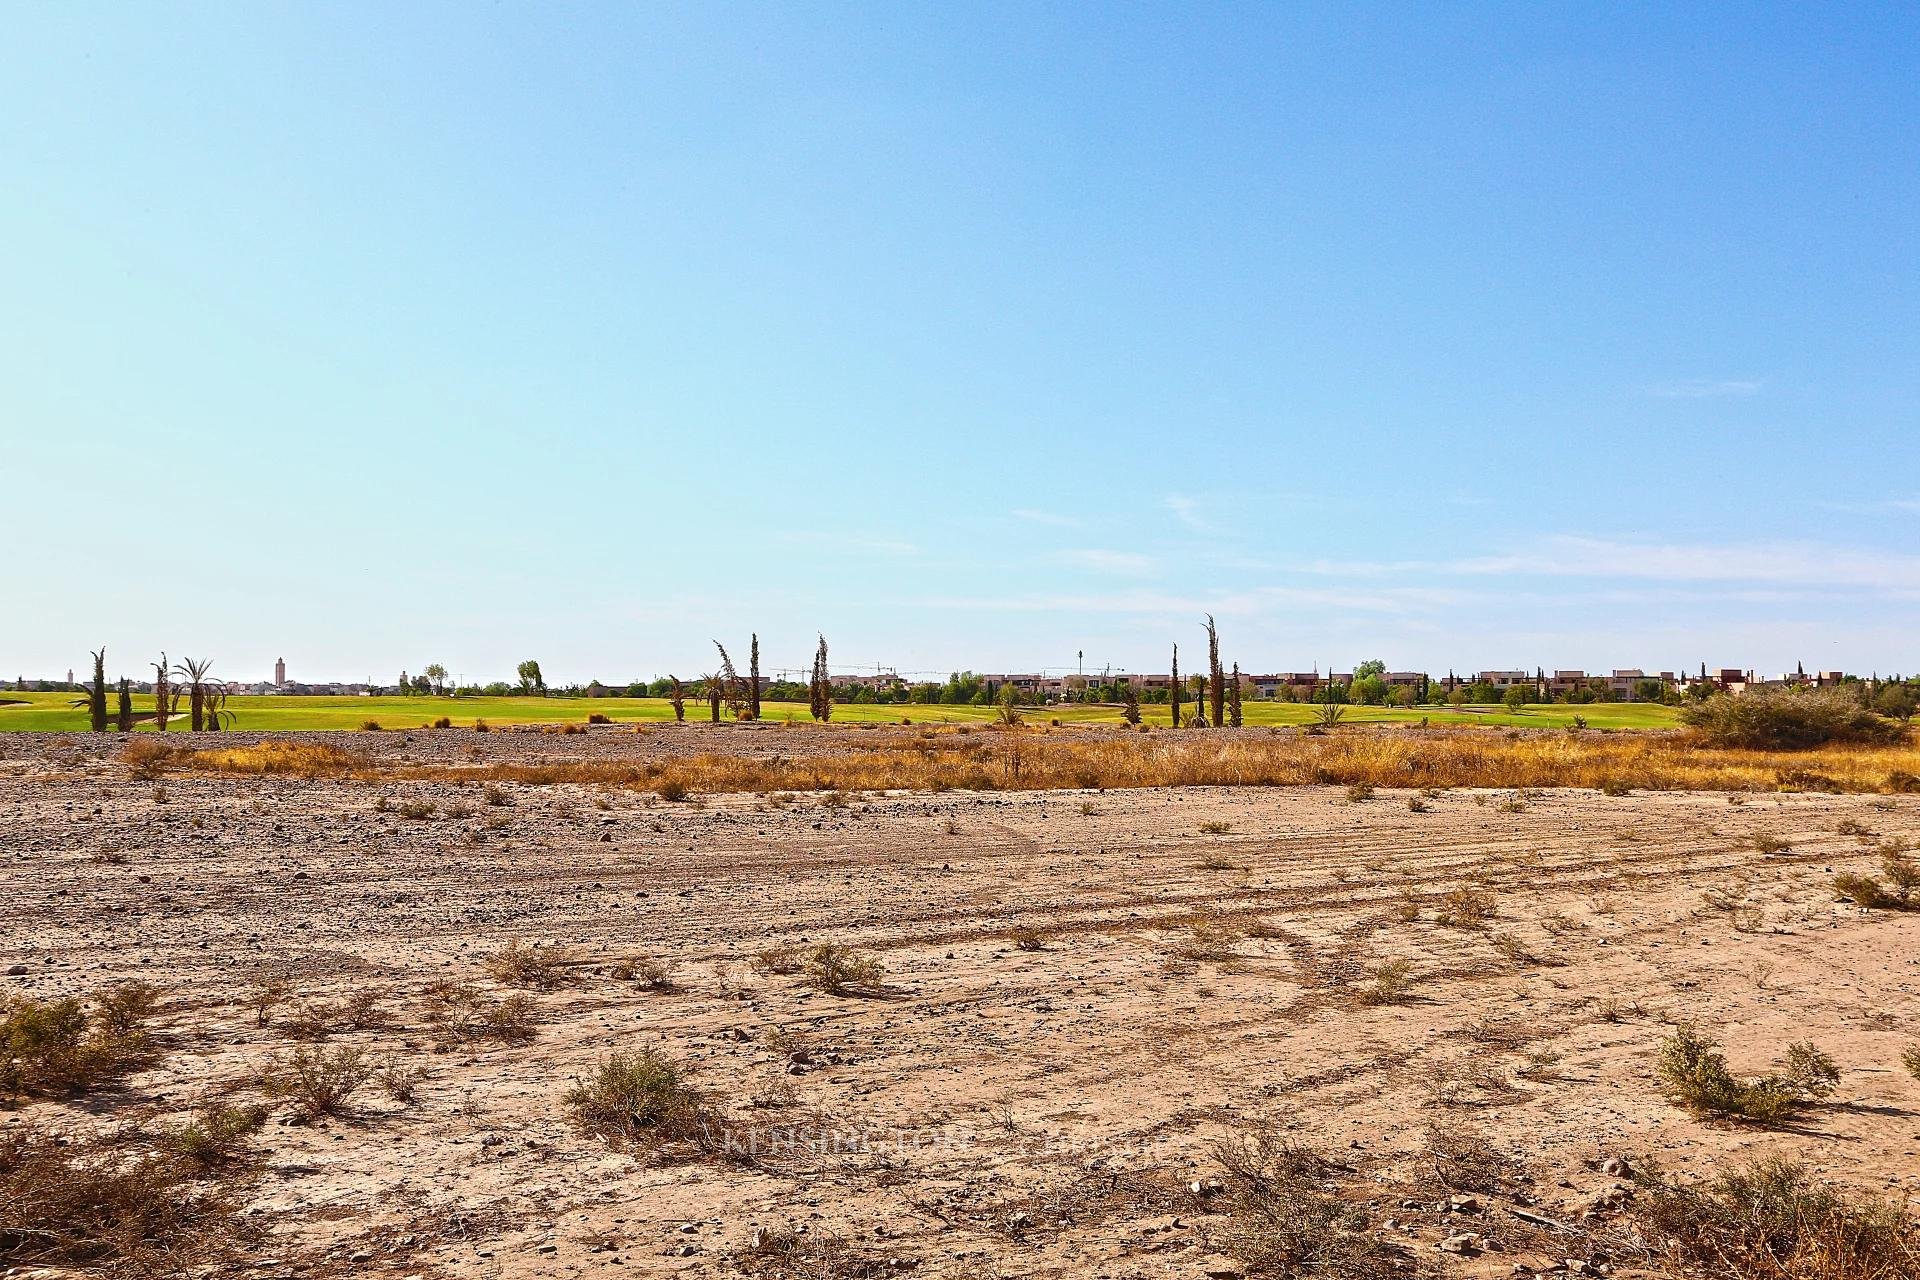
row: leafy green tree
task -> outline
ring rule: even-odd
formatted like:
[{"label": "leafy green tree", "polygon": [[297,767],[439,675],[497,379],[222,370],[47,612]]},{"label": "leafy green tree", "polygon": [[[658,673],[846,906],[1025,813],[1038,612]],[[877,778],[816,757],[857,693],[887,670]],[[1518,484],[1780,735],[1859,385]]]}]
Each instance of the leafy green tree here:
[{"label": "leafy green tree", "polygon": [[1500,700],[1509,711],[1518,712],[1528,703],[1527,691],[1523,686],[1516,684],[1508,687]]},{"label": "leafy green tree", "polygon": [[522,692],[537,692],[544,696],[546,687],[540,665],[536,660],[524,660],[517,665],[516,670]]},{"label": "leafy green tree", "polygon": [[1356,665],[1353,675],[1356,681],[1372,676],[1383,676],[1386,670],[1386,665],[1383,660],[1371,659],[1362,662]]},{"label": "leafy green tree", "polygon": [[433,663],[425,667],[422,674],[429,682],[434,693],[444,696],[448,673],[443,664]]},{"label": "leafy green tree", "polygon": [[1141,713],[1138,693],[1130,680],[1122,689],[1122,715],[1125,723],[1135,726],[1141,724]]}]

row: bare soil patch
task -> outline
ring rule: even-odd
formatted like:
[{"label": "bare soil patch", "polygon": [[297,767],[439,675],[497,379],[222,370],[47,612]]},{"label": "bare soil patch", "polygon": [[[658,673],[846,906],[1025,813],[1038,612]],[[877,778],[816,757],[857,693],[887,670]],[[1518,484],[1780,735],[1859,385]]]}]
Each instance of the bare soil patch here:
[{"label": "bare soil patch", "polygon": [[[1920,913],[1865,909],[1833,891],[1837,874],[1874,874],[1887,841],[1920,838],[1920,796],[1678,792],[1317,786],[914,793],[699,793],[677,804],[629,786],[404,775],[407,769],[592,761],[623,767],[713,754],[719,734],[285,734],[369,752],[387,767],[362,777],[174,771],[138,778],[112,739],[39,737],[0,744],[0,993],[14,1002],[86,997],[137,977],[163,988],[138,1068],[71,1096],[26,1095],[0,1116],[0,1134],[58,1134],[86,1152],[209,1162],[164,1169],[247,1228],[227,1237],[246,1275],[1224,1276],[1309,1248],[1383,1274],[1503,1275],[1603,1264],[1615,1275],[1662,1274],[1679,1263],[1640,1227],[1635,1168],[1686,1182],[1759,1154],[1801,1159],[1832,1187],[1902,1198],[1920,1190],[1920,1083],[1900,1063],[1920,1024]],[[1656,1073],[1660,1046],[1684,1022],[1715,1039],[1738,1075],[1765,1074],[1795,1041],[1814,1041],[1839,1068],[1834,1090],[1775,1126],[1704,1116],[1669,1097]],[[785,759],[865,750],[873,731],[724,730],[729,750]],[[0,1260],[34,1263],[0,1218]],[[858,982],[822,981],[829,960]]]}]

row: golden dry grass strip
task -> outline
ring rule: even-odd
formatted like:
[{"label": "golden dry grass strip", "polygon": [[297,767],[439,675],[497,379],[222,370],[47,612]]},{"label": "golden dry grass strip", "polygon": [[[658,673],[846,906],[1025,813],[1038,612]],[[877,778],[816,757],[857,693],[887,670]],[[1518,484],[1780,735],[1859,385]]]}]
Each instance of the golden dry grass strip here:
[{"label": "golden dry grass strip", "polygon": [[1054,734],[1041,730],[1004,730],[978,734],[885,740],[839,753],[773,758],[716,752],[668,760],[579,760],[461,765],[388,763],[331,744],[270,740],[247,746],[180,752],[170,767],[231,773],[619,786],[678,796],[695,792],[1029,790],[1211,786],[1365,785],[1407,788],[1556,788],[1765,791],[1786,790],[1880,793],[1920,790],[1920,750],[1910,746],[1834,746],[1797,752],[1711,747],[1686,734],[1512,736],[1486,731],[1267,736],[1205,734],[1110,735]]}]

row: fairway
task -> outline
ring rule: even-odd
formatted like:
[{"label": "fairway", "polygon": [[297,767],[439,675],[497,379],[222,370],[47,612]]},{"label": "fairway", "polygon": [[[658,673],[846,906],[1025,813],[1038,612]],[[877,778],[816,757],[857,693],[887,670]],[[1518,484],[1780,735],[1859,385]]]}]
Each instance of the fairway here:
[{"label": "fairway", "polygon": [[[233,729],[244,731],[358,730],[369,720],[388,730],[428,727],[441,716],[466,729],[478,720],[494,725],[584,722],[589,714],[601,714],[617,722],[664,722],[673,720],[670,702],[651,698],[457,697],[312,697],[306,696],[231,696],[226,705]],[[1420,723],[1531,728],[1565,728],[1581,718],[1594,729],[1672,728],[1677,722],[1674,709],[1652,703],[1603,703],[1581,706],[1537,705],[1515,712],[1501,705],[1399,709],[1347,706],[1343,724]],[[86,732],[86,711],[69,705],[76,693],[8,693],[0,707],[0,731]],[[832,719],[846,723],[988,723],[998,718],[997,707],[836,703]],[[1113,724],[1121,722],[1121,709],[1110,704],[1020,708],[1023,719],[1036,723]],[[1308,724],[1316,718],[1316,707],[1292,703],[1246,702],[1243,716],[1248,727]],[[772,721],[809,719],[805,703],[764,702],[761,718]],[[1169,708],[1149,705],[1141,709],[1147,724],[1168,725]],[[709,714],[706,704],[687,702],[687,719],[705,722]],[[187,728],[184,709],[170,720],[169,732]],[[151,712],[152,697],[135,695],[136,711]]]}]

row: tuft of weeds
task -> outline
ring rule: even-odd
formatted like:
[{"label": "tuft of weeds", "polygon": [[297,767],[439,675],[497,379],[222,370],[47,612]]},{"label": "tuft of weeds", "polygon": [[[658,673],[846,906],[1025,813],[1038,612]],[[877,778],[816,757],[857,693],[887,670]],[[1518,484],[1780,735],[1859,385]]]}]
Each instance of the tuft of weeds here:
[{"label": "tuft of weeds", "polygon": [[1423,813],[1430,811],[1432,805],[1424,798],[1418,794],[1409,796],[1407,806],[1410,812]]},{"label": "tuft of weeds", "polygon": [[393,807],[393,811],[410,820],[420,821],[432,819],[437,811],[436,805],[430,802],[421,800],[406,800]]},{"label": "tuft of weeds", "polygon": [[860,948],[830,943],[819,943],[806,950],[802,956],[800,970],[807,985],[826,993],[838,995],[852,992],[873,993],[881,988],[885,965],[876,957]]},{"label": "tuft of weeds", "polygon": [[245,998],[247,1006],[254,1011],[256,1027],[265,1027],[270,1024],[273,1011],[292,997],[294,988],[290,980],[284,977],[270,977],[258,981]]},{"label": "tuft of weeds", "polygon": [[1763,855],[1776,855],[1790,851],[1793,846],[1791,840],[1774,832],[1762,831],[1750,835],[1748,842],[1752,848]]},{"label": "tuft of weeds", "polygon": [[1264,1127],[1255,1127],[1217,1144],[1213,1152],[1226,1175],[1226,1225],[1221,1241],[1224,1251],[1238,1260],[1248,1276],[1321,1276],[1336,1280],[1377,1280],[1409,1274],[1406,1256],[1370,1234],[1365,1214],[1330,1190],[1337,1167],[1318,1154]]},{"label": "tuft of weeds", "polygon": [[1835,877],[1834,885],[1837,892],[1864,907],[1889,910],[1920,910],[1920,865],[1911,857],[1908,844],[1902,839],[1881,846],[1881,868],[1888,881],[1884,884],[1874,876],[1851,873],[1843,873]]},{"label": "tuft of weeds", "polygon": [[1211,820],[1199,824],[1198,829],[1200,833],[1210,835],[1226,835],[1232,830],[1232,824],[1225,821]]},{"label": "tuft of weeds", "polygon": [[1044,950],[1047,934],[1037,926],[1022,924],[1014,927],[1008,936],[1018,950],[1030,952]]},{"label": "tuft of weeds", "polygon": [[1438,917],[1440,924],[1465,929],[1480,929],[1497,914],[1495,899],[1489,891],[1471,886],[1460,886],[1447,893],[1441,900]]},{"label": "tuft of weeds", "polygon": [[571,954],[563,947],[542,948],[529,945],[518,939],[513,939],[503,948],[486,959],[484,967],[489,976],[506,985],[552,990],[568,982],[567,966],[572,962]]},{"label": "tuft of weeds", "polygon": [[1345,800],[1351,804],[1364,803],[1372,800],[1375,795],[1375,788],[1373,784],[1365,782],[1356,782],[1349,785],[1345,791]]},{"label": "tuft of weeds", "polygon": [[373,1074],[373,1082],[390,1100],[404,1105],[411,1104],[417,1097],[418,1086],[425,1074],[423,1068],[408,1062],[399,1052],[388,1052],[380,1062]]},{"label": "tuft of weeds", "polygon": [[1917,1080],[1920,1080],[1920,1044],[1913,1044],[1905,1048],[1902,1053],[1901,1062],[1906,1071]]},{"label": "tuft of weeds", "polygon": [[486,998],[469,984],[441,981],[430,985],[425,992],[427,1020],[441,1028],[443,1043],[469,1043],[480,1040],[494,1040],[511,1044],[525,1043],[533,1038],[535,1005],[529,996],[516,992],[497,1000]]},{"label": "tuft of weeds", "polygon": [[1652,1166],[1635,1173],[1640,1194],[1632,1201],[1635,1220],[1644,1236],[1682,1270],[1735,1280],[1892,1280],[1920,1275],[1920,1224],[1904,1206],[1823,1186],[1799,1163],[1780,1158],[1763,1158],[1703,1183],[1683,1184],[1667,1180]]},{"label": "tuft of weeds", "polygon": [[488,784],[483,793],[483,798],[486,805],[493,807],[509,807],[514,803],[511,794],[496,784]]},{"label": "tuft of weeds", "polygon": [[658,783],[654,789],[655,793],[661,800],[676,803],[685,801],[689,794],[688,789],[684,783],[676,779],[665,779]]},{"label": "tuft of weeds", "polygon": [[659,992],[673,991],[677,986],[670,967],[665,962],[649,957],[619,962],[611,969],[611,975],[615,980],[633,982],[644,990]]},{"label": "tuft of weeds", "polygon": [[271,1065],[263,1079],[263,1086],[269,1095],[291,1100],[302,1117],[309,1120],[344,1113],[353,1094],[372,1077],[376,1069],[361,1048],[341,1047],[330,1050],[302,1047],[284,1060]]},{"label": "tuft of weeds", "polygon": [[786,944],[761,950],[750,963],[755,971],[767,975],[791,975],[800,972],[803,965],[802,949],[798,945]]},{"label": "tuft of weeds", "polygon": [[1397,959],[1379,965],[1372,971],[1371,980],[1357,991],[1356,997],[1361,1005],[1373,1006],[1399,1003],[1407,999],[1416,984],[1411,960]]},{"label": "tuft of weeds", "polygon": [[1718,1116],[1738,1116],[1764,1123],[1781,1122],[1813,1102],[1832,1095],[1840,1072],[1830,1057],[1810,1042],[1796,1042],[1788,1047],[1782,1072],[1756,1077],[1737,1078],[1730,1072],[1716,1042],[1683,1025],[1661,1044],[1656,1062],[1656,1073],[1672,1097],[1695,1111]]},{"label": "tuft of weeds", "polygon": [[197,1108],[190,1120],[162,1131],[160,1142],[161,1150],[186,1162],[201,1173],[209,1173],[237,1164],[245,1155],[248,1139],[263,1126],[268,1110],[259,1104],[237,1104],[209,1101]]}]

